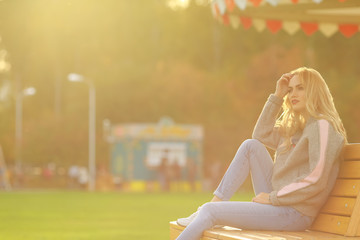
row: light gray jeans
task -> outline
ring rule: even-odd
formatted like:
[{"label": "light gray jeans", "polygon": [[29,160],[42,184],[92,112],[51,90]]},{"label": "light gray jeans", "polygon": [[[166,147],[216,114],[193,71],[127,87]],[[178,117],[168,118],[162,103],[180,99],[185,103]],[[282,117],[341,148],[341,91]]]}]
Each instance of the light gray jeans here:
[{"label": "light gray jeans", "polygon": [[223,200],[222,202],[210,202],[203,205],[194,221],[190,223],[176,240],[199,240],[204,230],[209,229],[215,225],[223,225],[251,230],[266,230],[299,231],[307,229],[312,224],[313,218],[303,215],[293,208],[288,206],[276,206],[251,202],[228,201],[243,183],[251,172],[253,187],[256,195],[261,192],[270,193],[272,190],[271,181],[273,166],[273,162],[270,155],[264,145],[257,140],[249,139],[242,143],[214,194]]}]

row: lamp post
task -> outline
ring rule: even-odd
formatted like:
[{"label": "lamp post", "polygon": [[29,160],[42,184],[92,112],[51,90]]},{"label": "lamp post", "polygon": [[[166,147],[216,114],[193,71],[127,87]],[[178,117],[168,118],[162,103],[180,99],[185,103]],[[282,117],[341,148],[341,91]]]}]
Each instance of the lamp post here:
[{"label": "lamp post", "polygon": [[95,189],[95,185],[96,167],[95,168],[96,161],[95,157],[96,155],[96,151],[95,153],[96,147],[96,137],[95,132],[96,128],[95,123],[95,109],[96,111],[95,99],[96,97],[95,88],[91,80],[90,80],[79,74],[74,73],[70,73],[68,76],[68,80],[72,82],[86,82],[89,88],[89,121],[89,150],[88,148],[89,154],[88,166],[89,168],[89,183],[88,188],[91,192]]},{"label": "lamp post", "polygon": [[23,115],[22,117],[23,109],[23,98],[26,96],[31,96],[36,94],[36,89],[33,87],[29,87],[20,91],[16,94],[15,113],[16,111],[15,122],[15,134],[16,144],[15,142],[16,150],[16,163],[17,167],[21,167],[22,161],[22,121]]}]

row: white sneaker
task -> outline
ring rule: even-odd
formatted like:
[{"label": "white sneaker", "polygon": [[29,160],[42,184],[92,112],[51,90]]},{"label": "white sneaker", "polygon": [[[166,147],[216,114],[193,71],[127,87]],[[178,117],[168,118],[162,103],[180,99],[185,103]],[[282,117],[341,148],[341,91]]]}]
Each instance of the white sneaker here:
[{"label": "white sneaker", "polygon": [[186,218],[181,218],[177,219],[177,223],[178,225],[186,227],[187,226],[193,221],[198,214],[201,208],[202,207],[199,207],[196,212],[195,212],[188,217]]},{"label": "white sneaker", "polygon": [[[201,208],[201,206],[197,209],[198,210],[189,216],[190,217],[185,218],[181,218],[177,219],[177,224],[181,226],[186,227],[195,219],[199,212]],[[213,226],[213,228],[221,228],[225,226],[222,225],[217,225]]]}]

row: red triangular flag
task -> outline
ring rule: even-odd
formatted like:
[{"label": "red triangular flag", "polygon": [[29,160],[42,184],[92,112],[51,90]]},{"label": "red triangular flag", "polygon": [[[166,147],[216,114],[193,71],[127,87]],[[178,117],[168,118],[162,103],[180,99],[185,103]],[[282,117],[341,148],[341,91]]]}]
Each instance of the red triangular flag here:
[{"label": "red triangular flag", "polygon": [[234,0],[226,0],[227,10],[228,8],[229,12],[232,12],[233,11],[235,7],[235,3]]},{"label": "red triangular flag", "polygon": [[255,7],[259,6],[262,0],[250,0],[248,1],[252,2]]},{"label": "red triangular flag", "polygon": [[268,28],[271,32],[275,34],[276,33],[282,28],[282,21],[278,20],[266,20],[266,24]]},{"label": "red triangular flag", "polygon": [[226,14],[225,14],[222,16],[223,22],[224,25],[229,25],[230,23],[229,16]]},{"label": "red triangular flag", "polygon": [[298,0],[292,0],[292,2],[296,4],[297,2],[298,4]]},{"label": "red triangular flag", "polygon": [[343,35],[347,37],[351,37],[353,35],[359,30],[359,26],[356,24],[339,24],[339,30]]},{"label": "red triangular flag", "polygon": [[305,34],[309,36],[316,32],[318,29],[318,23],[310,22],[301,22],[301,27],[305,33]]},{"label": "red triangular flag", "polygon": [[242,24],[245,29],[249,29],[252,25],[252,19],[248,17],[244,17],[240,16],[240,20]]}]

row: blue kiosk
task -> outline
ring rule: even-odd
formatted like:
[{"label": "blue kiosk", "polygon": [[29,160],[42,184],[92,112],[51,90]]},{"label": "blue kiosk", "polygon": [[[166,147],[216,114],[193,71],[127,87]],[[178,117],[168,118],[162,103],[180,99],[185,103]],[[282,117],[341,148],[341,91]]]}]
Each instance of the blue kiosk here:
[{"label": "blue kiosk", "polygon": [[130,191],[197,191],[201,190],[202,169],[202,151],[203,129],[200,125],[177,124],[170,118],[164,117],[157,123],[151,123],[135,124],[137,123],[110,125],[109,121],[104,121],[104,128],[106,139],[111,145],[111,164],[110,168],[112,175],[121,180],[123,188]]}]

